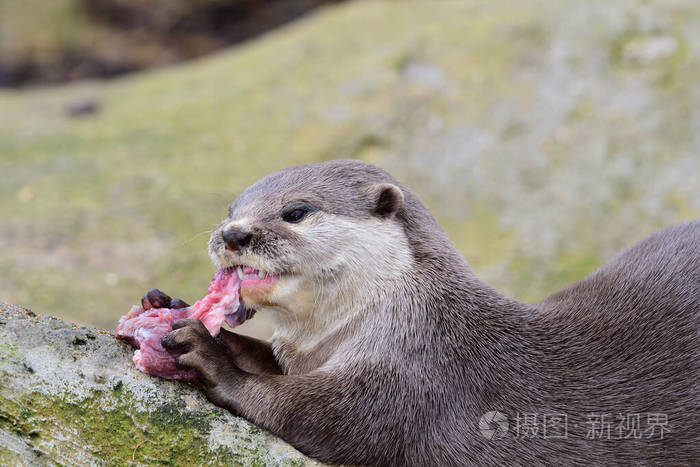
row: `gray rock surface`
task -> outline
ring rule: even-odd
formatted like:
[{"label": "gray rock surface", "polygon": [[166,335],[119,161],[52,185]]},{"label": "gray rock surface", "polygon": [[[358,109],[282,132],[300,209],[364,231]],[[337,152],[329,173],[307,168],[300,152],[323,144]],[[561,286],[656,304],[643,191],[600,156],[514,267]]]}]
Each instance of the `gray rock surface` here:
[{"label": "gray rock surface", "polygon": [[105,331],[79,326],[48,316],[40,316],[16,306],[0,303],[0,465],[144,465],[155,464],[180,465],[319,465],[279,439],[247,422],[209,403],[194,387],[150,377],[136,370],[131,361],[132,349]]}]

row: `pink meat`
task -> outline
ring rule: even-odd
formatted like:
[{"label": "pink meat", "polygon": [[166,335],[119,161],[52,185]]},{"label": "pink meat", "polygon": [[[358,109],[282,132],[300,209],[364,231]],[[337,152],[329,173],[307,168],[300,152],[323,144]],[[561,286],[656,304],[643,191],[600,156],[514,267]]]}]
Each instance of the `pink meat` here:
[{"label": "pink meat", "polygon": [[194,371],[184,371],[177,368],[174,360],[179,354],[175,352],[170,352],[161,346],[161,338],[171,331],[173,322],[178,319],[187,317],[188,309],[152,309],[144,311],[141,306],[133,306],[128,314],[121,318],[116,330],[118,337],[126,340],[139,349],[134,352],[133,361],[139,370],[153,375],[169,379],[195,380],[197,375]]},{"label": "pink meat", "polygon": [[212,336],[218,335],[223,321],[226,320],[227,324],[234,327],[242,323],[245,319],[245,315],[239,316],[243,313],[238,313],[239,304],[240,282],[239,276],[231,269],[218,270],[213,277],[208,289],[207,295],[195,303],[192,307],[192,312],[188,317],[198,319],[204,323]]},{"label": "pink meat", "polygon": [[175,360],[179,353],[166,350],[161,344],[161,339],[171,331],[173,322],[182,318],[195,318],[202,321],[212,336],[218,335],[224,319],[230,326],[237,326],[247,319],[245,310],[239,308],[240,281],[236,273],[229,269],[215,272],[209,287],[207,295],[190,307],[181,309],[153,309],[145,310],[139,305],[133,306],[128,314],[121,318],[115,331],[118,338],[125,340],[138,349],[133,356],[134,363],[139,370],[152,375],[170,379],[193,380],[197,377],[196,372],[180,370],[176,367]]}]

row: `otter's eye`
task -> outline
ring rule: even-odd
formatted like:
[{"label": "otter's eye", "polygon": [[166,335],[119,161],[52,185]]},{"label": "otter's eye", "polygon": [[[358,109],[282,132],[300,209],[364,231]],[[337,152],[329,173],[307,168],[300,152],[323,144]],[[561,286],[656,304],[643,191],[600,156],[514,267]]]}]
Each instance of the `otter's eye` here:
[{"label": "otter's eye", "polygon": [[290,223],[299,223],[310,213],[319,209],[305,201],[298,200],[288,204],[288,205],[283,208],[280,214],[284,221]]},{"label": "otter's eye", "polygon": [[306,208],[297,208],[283,214],[282,217],[284,221],[291,223],[297,223],[301,221],[308,214],[309,210]]}]

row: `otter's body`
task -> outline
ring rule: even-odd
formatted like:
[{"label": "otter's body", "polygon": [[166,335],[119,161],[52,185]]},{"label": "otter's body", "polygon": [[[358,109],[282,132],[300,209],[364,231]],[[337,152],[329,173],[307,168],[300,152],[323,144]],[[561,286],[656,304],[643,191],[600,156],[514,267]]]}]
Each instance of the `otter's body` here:
[{"label": "otter's body", "polygon": [[[179,364],[199,371],[210,399],[284,438],[303,452],[329,463],[397,465],[609,464],[665,461],[688,465],[700,459],[698,409],[700,402],[700,221],[661,231],[622,253],[586,279],[534,306],[504,297],[475,276],[423,204],[410,191],[381,169],[356,161],[339,161],[287,169],[257,182],[232,204],[229,215],[212,236],[210,251],[218,267],[252,266],[266,282],[244,282],[240,293],[247,307],[271,313],[278,326],[270,345],[227,332],[216,342],[195,322],[183,322],[164,342],[171,347],[189,345]],[[508,431],[488,414],[498,410],[508,421]]]}]

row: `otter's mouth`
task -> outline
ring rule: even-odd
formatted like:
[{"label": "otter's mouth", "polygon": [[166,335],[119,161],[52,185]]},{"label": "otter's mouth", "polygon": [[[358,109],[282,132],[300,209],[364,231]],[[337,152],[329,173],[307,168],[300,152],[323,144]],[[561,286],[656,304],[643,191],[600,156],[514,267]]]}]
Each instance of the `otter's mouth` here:
[{"label": "otter's mouth", "polygon": [[232,277],[237,284],[235,290],[228,293],[236,296],[240,301],[240,307],[233,313],[227,314],[226,320],[229,325],[237,325],[252,317],[257,307],[269,301],[269,295],[273,288],[280,278],[280,274],[274,274],[244,264],[240,264],[220,269],[217,273],[228,277]]},{"label": "otter's mouth", "polygon": [[239,283],[238,288],[238,294],[243,297],[254,293],[255,295],[266,294],[279,279],[279,274],[274,274],[266,272],[244,264],[241,264],[223,269],[225,274],[231,274],[238,279]]},{"label": "otter's mouth", "polygon": [[240,281],[241,285],[271,285],[279,279],[279,275],[270,273],[260,270],[259,270],[247,265],[238,265],[227,269],[235,271]]}]

